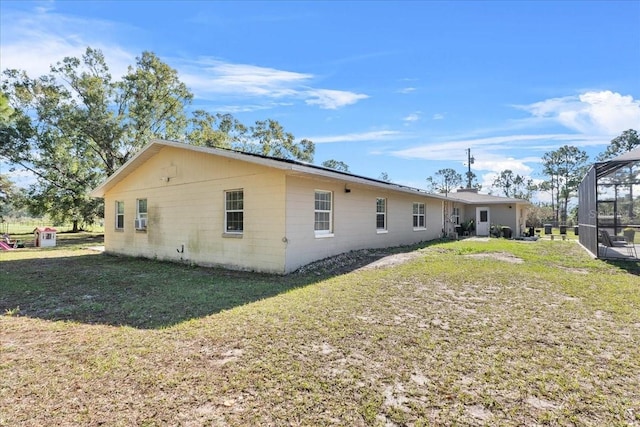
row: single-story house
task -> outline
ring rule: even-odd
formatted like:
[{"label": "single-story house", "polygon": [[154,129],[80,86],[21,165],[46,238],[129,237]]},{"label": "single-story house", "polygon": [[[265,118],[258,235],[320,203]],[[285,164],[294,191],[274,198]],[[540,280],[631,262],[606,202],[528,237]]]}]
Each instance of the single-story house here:
[{"label": "single-story house", "polygon": [[[499,204],[468,202],[420,190],[305,163],[224,149],[193,146],[179,142],[153,140],[90,194],[105,199],[105,252],[110,253],[187,262],[202,265],[285,274],[316,260],[357,249],[390,247],[437,239],[447,230],[445,204],[454,201],[464,218],[476,213],[476,206],[487,206],[491,220],[504,218],[503,211]],[[510,225],[505,217],[503,224]]]},{"label": "single-story house", "polygon": [[449,194],[448,207],[447,211],[451,213],[451,222],[453,226],[474,221],[475,235],[480,236],[489,236],[492,224],[498,227],[509,227],[512,232],[512,237],[522,237],[526,230],[526,221],[530,205],[528,201],[521,199],[504,197],[478,193],[477,189],[461,189]]},{"label": "single-story house", "polygon": [[355,249],[388,247],[436,239],[442,235],[444,197],[419,190],[304,163],[223,149],[194,146],[178,142],[153,140],[90,194],[105,199],[105,252],[111,253],[187,262],[204,265],[278,273],[289,273],[310,262]]}]

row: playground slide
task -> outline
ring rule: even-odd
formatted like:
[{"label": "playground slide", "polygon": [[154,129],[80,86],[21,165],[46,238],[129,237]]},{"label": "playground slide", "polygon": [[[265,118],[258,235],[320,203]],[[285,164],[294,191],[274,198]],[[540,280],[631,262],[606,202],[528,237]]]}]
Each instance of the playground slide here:
[{"label": "playground slide", "polygon": [[0,241],[0,249],[5,250],[11,250],[14,248],[10,246],[7,243]]}]

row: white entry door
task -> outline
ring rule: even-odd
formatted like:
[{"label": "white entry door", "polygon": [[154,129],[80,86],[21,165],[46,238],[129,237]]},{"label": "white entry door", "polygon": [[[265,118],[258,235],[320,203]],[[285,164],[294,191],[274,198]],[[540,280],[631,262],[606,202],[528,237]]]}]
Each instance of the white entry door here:
[{"label": "white entry door", "polygon": [[490,212],[488,207],[476,207],[476,236],[489,236],[490,228]]}]

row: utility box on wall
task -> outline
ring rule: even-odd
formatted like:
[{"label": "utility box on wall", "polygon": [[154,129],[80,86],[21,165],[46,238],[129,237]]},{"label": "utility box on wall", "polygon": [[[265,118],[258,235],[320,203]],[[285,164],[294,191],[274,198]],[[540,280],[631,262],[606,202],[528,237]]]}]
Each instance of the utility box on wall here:
[{"label": "utility box on wall", "polygon": [[49,227],[37,227],[34,231],[34,247],[56,247],[56,236],[57,230],[53,228]]}]

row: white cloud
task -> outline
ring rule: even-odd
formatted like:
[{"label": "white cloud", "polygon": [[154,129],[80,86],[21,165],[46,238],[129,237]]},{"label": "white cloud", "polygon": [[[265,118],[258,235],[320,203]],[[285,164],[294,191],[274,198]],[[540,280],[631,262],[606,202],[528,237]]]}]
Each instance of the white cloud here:
[{"label": "white cloud", "polygon": [[0,162],[0,173],[7,175],[14,185],[20,188],[27,188],[31,185],[36,183],[36,177],[34,174],[18,165],[12,165],[8,163],[4,162]]},{"label": "white cloud", "polygon": [[[627,129],[640,127],[640,101],[611,91],[586,91],[578,95],[549,99],[519,107],[532,115],[524,120],[511,120],[496,128],[484,129],[454,138],[440,138],[411,147],[386,151],[377,154],[395,156],[400,158],[424,160],[452,165],[459,170],[466,170],[466,150],[470,148],[475,159],[472,169],[477,175],[484,188],[488,189],[499,172],[508,169],[517,174],[527,177],[535,176],[539,171],[542,155],[563,145],[569,145],[584,149],[607,146],[612,138]],[[435,114],[433,120],[440,119],[445,115]],[[558,124],[568,131],[555,132],[556,129],[561,129]]]},{"label": "white cloud", "polygon": [[358,94],[353,92],[333,90],[323,89],[312,89],[305,92],[304,93],[310,97],[304,101],[309,105],[317,105],[321,108],[326,109],[336,109],[344,106],[353,104],[362,99],[368,98],[370,96],[363,94]]},{"label": "white cloud", "polygon": [[408,94],[416,91],[417,89],[414,87],[406,87],[399,90],[397,91],[400,93],[404,94]]},{"label": "white cloud", "polygon": [[[389,151],[379,154],[411,159],[416,159],[441,162],[448,164],[456,170],[467,171],[467,149],[471,147],[471,153],[475,160],[472,166],[472,171],[477,174],[480,182],[485,190],[489,190],[489,185],[499,172],[508,169],[517,174],[528,177],[533,174],[535,165],[540,163],[540,157],[535,155],[538,150],[532,151],[532,147],[550,145],[555,149],[558,145],[571,144],[577,139],[583,138],[582,136],[559,134],[546,134],[542,135],[515,135],[446,141],[426,144],[401,150]],[[542,153],[549,150],[539,150]]]},{"label": "white cloud", "polygon": [[279,103],[274,102],[274,103],[251,104],[233,105],[218,105],[212,106],[208,105],[204,108],[219,112],[233,114],[241,113],[258,111],[271,109],[279,107],[284,107],[291,106],[294,104],[289,102],[285,103]]},{"label": "white cloud", "polygon": [[487,152],[498,151],[512,151],[519,148],[532,149],[536,143],[540,145],[540,151],[544,151],[544,147],[549,146],[555,147],[566,144],[579,146],[592,145],[599,145],[608,142],[600,137],[566,134],[543,134],[539,135],[523,134],[470,139],[452,140],[426,144],[401,150],[392,151],[388,153],[396,157],[417,159],[453,161],[466,158],[464,154],[467,148],[471,148],[473,152],[482,149]]},{"label": "white cloud", "polygon": [[102,51],[113,76],[117,78],[125,73],[128,65],[133,64],[136,55],[119,46],[116,42],[109,41],[107,35],[120,33],[122,29],[118,24],[98,19],[79,19],[51,12],[51,7],[38,7],[30,14],[4,11],[1,19],[0,54],[2,61],[2,69],[14,68],[24,70],[32,77],[40,76],[49,72],[50,66],[69,56],[80,58],[88,46]]},{"label": "white cloud", "polygon": [[539,159],[530,157],[518,159],[511,157],[505,158],[494,154],[486,153],[482,153],[482,155],[477,156],[482,159],[474,162],[471,169],[486,171],[491,171],[494,173],[498,173],[504,170],[510,170],[515,174],[526,176],[530,175],[532,173],[533,169],[525,163],[535,162]]},{"label": "white cloud", "polygon": [[444,114],[438,113],[437,113],[432,116],[433,121],[434,120],[441,120],[445,118]]},{"label": "white cloud", "polygon": [[295,87],[305,83],[313,77],[312,75],[244,64],[235,64],[209,58],[200,58],[200,60],[185,62],[177,67],[181,70],[180,77],[182,81],[201,97],[213,96],[223,94],[241,96],[251,96],[277,98],[296,95]]},{"label": "white cloud", "polygon": [[531,113],[535,119],[544,119],[556,122],[567,128],[581,133],[612,136],[617,135],[627,129],[640,127],[640,100],[635,100],[632,96],[610,91],[590,91],[578,95],[554,98],[518,107]]},{"label": "white cloud", "polygon": [[[133,53],[116,41],[116,37],[122,37],[127,33],[133,41],[141,30],[121,23],[96,19],[81,19],[53,12],[54,3],[47,3],[45,7],[34,7],[30,14],[3,10],[0,33],[0,57],[2,61],[2,69],[13,68],[24,70],[33,77],[48,73],[51,65],[60,61],[65,57],[81,57],[88,46],[102,51],[114,78],[119,78],[127,72],[128,66],[135,64],[135,59],[141,52]],[[247,64],[240,64],[206,57],[193,60],[181,58],[169,58],[160,56],[162,60],[179,72],[180,79],[192,90],[198,99],[219,101],[222,95],[240,101],[248,101],[258,108],[264,108],[256,104],[274,106],[273,99],[302,100],[309,105],[314,105],[324,109],[338,109],[365,99],[369,96],[349,91],[314,88],[312,84],[316,75]]]},{"label": "white cloud", "polygon": [[[222,95],[240,99],[244,98],[281,99],[303,99],[307,105],[316,105],[323,109],[337,109],[357,102],[369,96],[348,91],[313,88],[309,86],[315,76],[307,73],[301,73],[245,64],[235,64],[211,58],[200,58],[195,61],[182,61],[179,67],[181,80],[194,91],[198,98],[216,100]],[[268,105],[274,105],[269,101],[264,101]]]},{"label": "white cloud", "polygon": [[[197,61],[184,63],[181,67],[181,80],[194,91],[199,98],[210,99],[217,99],[221,95],[229,96],[237,98],[294,99],[303,99],[307,105],[316,105],[323,109],[337,109],[357,102],[369,96],[347,91],[309,88],[309,84],[315,75],[244,64],[235,64],[208,58],[201,58]],[[274,105],[270,102],[265,102],[266,105]]]},{"label": "white cloud", "polygon": [[383,130],[379,131],[374,131],[359,133],[352,133],[341,135],[311,137],[307,138],[316,143],[324,143],[347,142],[372,141],[377,140],[387,140],[402,134],[400,133],[402,132],[389,130]]},{"label": "white cloud", "polygon": [[404,118],[403,117],[403,121],[408,122],[415,122],[419,120],[420,118],[420,112],[416,112],[410,114]]}]

